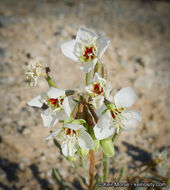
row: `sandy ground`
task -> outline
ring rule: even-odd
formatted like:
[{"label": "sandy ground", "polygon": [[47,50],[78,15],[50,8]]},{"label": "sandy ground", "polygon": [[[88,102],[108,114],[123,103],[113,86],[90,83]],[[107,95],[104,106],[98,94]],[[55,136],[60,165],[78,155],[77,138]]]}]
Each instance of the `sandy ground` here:
[{"label": "sandy ground", "polygon": [[55,80],[58,87],[64,89],[83,88],[85,76],[79,69],[79,66],[72,61],[62,55],[60,48],[61,43],[74,38],[79,27],[83,25],[92,28],[99,33],[106,36],[110,39],[110,45],[102,59],[107,66],[108,72],[108,80],[112,85],[113,89],[112,96],[119,89],[123,87],[130,86],[134,88],[138,98],[133,108],[139,110],[142,116],[142,121],[136,130],[128,132],[124,132],[117,143],[115,156],[111,161],[111,170],[110,181],[113,181],[123,163],[130,170],[135,168],[135,166],[151,159],[152,152],[161,148],[170,146],[170,129],[169,131],[170,113],[170,75],[169,32],[168,24],[170,20],[170,1],[114,0],[83,1],[73,0],[58,1],[52,0],[39,0],[35,1],[0,0],[0,98],[0,103],[1,107],[0,112],[0,189],[5,190],[38,190],[42,189],[47,190],[59,189],[58,184],[52,176],[51,168],[58,168],[65,182],[72,184],[72,189],[83,189],[85,188],[80,181],[79,173],[62,157],[52,141],[44,142],[43,138],[48,135],[49,130],[44,128],[40,115],[40,110],[31,108],[26,106],[26,102],[35,96],[48,89],[47,83],[42,79],[38,82],[38,86],[34,88],[30,88],[24,75],[27,66],[30,60],[37,57],[41,59],[43,65],[51,68],[51,73]]}]

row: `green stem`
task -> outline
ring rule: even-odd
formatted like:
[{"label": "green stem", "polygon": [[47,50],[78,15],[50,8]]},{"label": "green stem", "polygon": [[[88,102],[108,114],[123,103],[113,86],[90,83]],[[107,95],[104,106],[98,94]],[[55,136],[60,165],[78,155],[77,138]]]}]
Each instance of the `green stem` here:
[{"label": "green stem", "polygon": [[47,77],[46,78],[46,79],[48,83],[49,86],[51,87],[55,87],[56,89],[56,86],[53,81],[51,77],[49,76]]},{"label": "green stem", "polygon": [[97,62],[94,69],[94,76],[96,72],[97,73],[100,75],[101,69],[101,63],[99,62]]},{"label": "green stem", "polygon": [[85,167],[85,161],[83,157],[80,157],[81,161],[81,165],[84,169]]},{"label": "green stem", "polygon": [[104,153],[103,155],[103,182],[107,182],[109,173],[109,159]]},{"label": "green stem", "polygon": [[122,128],[121,130],[120,128],[119,133],[117,133],[115,132],[112,138],[113,145],[114,144],[115,144],[122,131]]},{"label": "green stem", "polygon": [[125,171],[125,169],[126,168],[122,167],[120,173],[118,180],[118,182],[121,182],[123,176]]},{"label": "green stem", "polygon": [[86,86],[88,86],[90,79],[90,72],[86,73]]}]

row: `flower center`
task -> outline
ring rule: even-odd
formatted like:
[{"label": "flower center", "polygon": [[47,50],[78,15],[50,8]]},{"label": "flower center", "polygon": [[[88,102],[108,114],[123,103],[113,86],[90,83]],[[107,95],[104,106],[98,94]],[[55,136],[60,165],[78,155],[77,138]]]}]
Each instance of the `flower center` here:
[{"label": "flower center", "polygon": [[61,107],[63,105],[64,97],[60,97],[56,99],[52,98],[51,98],[47,101],[51,102],[49,103],[53,105],[57,108],[58,107]]},{"label": "flower center", "polygon": [[100,83],[97,83],[93,85],[93,92],[99,95],[103,92],[103,88],[101,86],[100,88]]},{"label": "flower center", "polygon": [[116,119],[117,115],[121,113],[117,108],[114,110],[110,110],[111,114],[113,119]]},{"label": "flower center", "polygon": [[96,49],[93,47],[85,47],[84,54],[83,55],[86,61],[89,59],[93,60],[95,57],[95,53]]},{"label": "flower center", "polygon": [[75,135],[78,133],[74,130],[69,128],[64,128],[65,132],[65,134],[70,136]]}]

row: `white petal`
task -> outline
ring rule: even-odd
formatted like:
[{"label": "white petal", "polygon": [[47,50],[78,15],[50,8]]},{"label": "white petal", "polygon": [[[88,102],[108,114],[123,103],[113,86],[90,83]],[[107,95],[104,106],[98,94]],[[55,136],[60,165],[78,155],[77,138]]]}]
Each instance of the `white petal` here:
[{"label": "white petal", "polygon": [[108,98],[112,89],[112,85],[111,87],[110,83],[107,83],[106,90],[106,98]]},{"label": "white petal", "polygon": [[104,78],[100,77],[98,73],[95,73],[93,80],[93,82],[102,82],[106,83],[106,80]]},{"label": "white petal", "polygon": [[41,101],[42,96],[40,95],[32,99],[28,102],[26,103],[30,106],[37,107],[40,107],[38,108],[42,107],[43,103]]},{"label": "white petal", "polygon": [[60,96],[64,96],[65,95],[65,91],[63,90],[52,87],[47,91],[47,94],[50,99],[51,98],[56,98]]},{"label": "white petal", "polygon": [[67,116],[70,118],[71,110],[69,104],[68,98],[66,98],[68,97],[64,98],[63,105],[64,106],[64,110]]},{"label": "white petal", "polygon": [[55,131],[51,133],[46,137],[45,138],[44,140],[49,140],[56,137],[61,131],[61,129],[59,129],[55,130]]},{"label": "white petal", "polygon": [[91,71],[94,67],[96,64],[98,60],[96,57],[93,61],[94,62],[85,62],[80,65],[83,65],[79,68],[84,72],[87,73]]},{"label": "white petal", "polygon": [[106,126],[103,128],[101,128],[96,125],[93,129],[94,131],[95,137],[99,140],[101,140],[109,137],[113,134],[115,130],[113,126]]},{"label": "white petal", "polygon": [[93,149],[94,143],[93,144],[93,139],[91,137],[86,131],[81,129],[79,132],[78,141],[80,147],[86,149]]},{"label": "white petal", "polygon": [[48,128],[55,126],[56,123],[61,119],[62,115],[62,113],[61,112],[57,112],[55,115],[48,112],[50,111],[48,109],[44,111],[41,113],[42,120],[43,118],[44,126]]},{"label": "white petal", "polygon": [[92,30],[88,28],[82,27],[80,27],[77,33],[76,40],[77,42],[81,42],[81,40],[86,41],[90,40],[88,39],[93,39],[98,37],[98,35]]},{"label": "white petal", "polygon": [[76,63],[78,60],[78,59],[75,54],[76,44],[76,40],[71,40],[71,41],[63,43],[61,46],[62,53],[67,57],[75,61]]},{"label": "white petal", "polygon": [[128,111],[124,111],[122,114],[122,115],[125,119],[122,120],[122,122],[125,126],[125,129],[131,129],[135,128],[137,124],[141,121],[141,116],[139,112],[135,110],[132,110]]},{"label": "white petal", "polygon": [[75,145],[70,141],[64,141],[61,146],[62,150],[62,154],[63,152],[64,156],[69,157],[73,156],[73,155],[76,151]]},{"label": "white petal", "polygon": [[75,124],[65,124],[64,126],[68,128],[76,130],[81,129],[85,130],[85,129],[83,125]]},{"label": "white petal", "polygon": [[72,142],[68,141],[70,142],[64,141],[61,146],[62,150],[62,153],[65,154],[63,155],[67,157],[72,156],[70,148],[70,143]]},{"label": "white petal", "polygon": [[123,88],[115,94],[114,99],[114,101],[117,107],[129,107],[133,105],[135,103],[136,99],[136,95],[134,91],[131,87],[125,87],[127,88]]},{"label": "white petal", "polygon": [[92,84],[89,84],[89,85],[85,87],[85,89],[88,93],[92,93],[93,88],[94,88]]},{"label": "white petal", "polygon": [[107,48],[109,44],[110,40],[106,38],[99,38],[98,41],[100,55],[99,55],[101,59],[102,54],[103,55]]},{"label": "white petal", "polygon": [[102,104],[102,106],[96,110],[96,113],[99,118],[100,116],[103,112],[103,111],[107,109],[106,105],[104,104]]},{"label": "white petal", "polygon": [[98,97],[97,95],[94,99],[93,97],[92,103],[95,108],[98,109],[103,105],[104,100],[104,96],[100,95]]},{"label": "white petal", "polygon": [[110,111],[109,110],[107,111],[102,115],[100,117],[95,127],[94,126],[94,131],[96,138],[101,140],[102,139],[106,138],[110,136],[114,133],[114,129],[111,122],[112,122]]}]

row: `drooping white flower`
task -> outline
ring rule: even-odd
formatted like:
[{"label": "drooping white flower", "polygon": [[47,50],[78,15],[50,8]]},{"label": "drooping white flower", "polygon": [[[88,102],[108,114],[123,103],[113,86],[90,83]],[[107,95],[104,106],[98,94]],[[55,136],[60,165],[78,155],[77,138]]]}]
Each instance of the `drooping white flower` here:
[{"label": "drooping white flower", "polygon": [[28,66],[28,70],[25,74],[27,78],[29,81],[30,86],[35,86],[37,85],[37,81],[40,75],[41,75],[42,69],[42,65],[38,62],[40,61],[34,60],[32,60]]},{"label": "drooping white flower", "polygon": [[76,39],[62,44],[61,47],[61,49],[64,55],[81,64],[81,65],[80,69],[87,73],[92,69],[93,69],[95,65],[102,56],[107,48],[109,43],[109,40],[98,35],[92,30],[81,26],[77,33]]},{"label": "drooping white flower", "polygon": [[58,129],[45,138],[45,140],[49,140],[56,137],[57,136],[59,137],[62,143],[61,146],[62,150],[62,154],[63,152],[64,156],[69,157],[74,156],[74,154],[78,149],[78,147],[89,150],[89,149],[93,149],[94,144],[93,141],[93,140],[90,135],[86,132],[84,127],[82,126],[84,125],[74,124],[66,124],[60,129]]},{"label": "drooping white flower", "polygon": [[[137,123],[141,121],[141,117],[139,112],[135,110],[126,110],[126,109],[134,104],[136,100],[136,95],[132,88],[130,87],[126,87],[117,92],[114,97],[114,104],[111,104],[108,109],[105,105],[101,109],[101,115],[98,121],[98,122],[94,128],[94,131],[96,138],[100,140],[109,137],[117,130],[116,132],[118,132],[120,128],[131,129],[135,127],[136,127]],[[102,111],[105,110],[104,112]]]},{"label": "drooping white flower", "polygon": [[92,101],[90,103],[97,109],[101,107],[103,103],[105,96],[107,99],[112,89],[111,85],[104,79],[100,77],[96,72],[92,82],[87,86],[85,88],[86,90],[89,94],[92,99]]},{"label": "drooping white flower", "polygon": [[26,103],[30,106],[37,107],[41,108],[43,105],[44,104],[46,105],[47,109],[42,112],[41,115],[42,118],[44,123],[44,126],[48,128],[53,127],[59,120],[63,119],[64,112],[66,113],[67,117],[70,117],[70,114],[71,112],[69,104],[68,99],[65,94],[65,91],[52,87],[45,93],[42,93],[42,94],[34,98],[28,102]]}]

